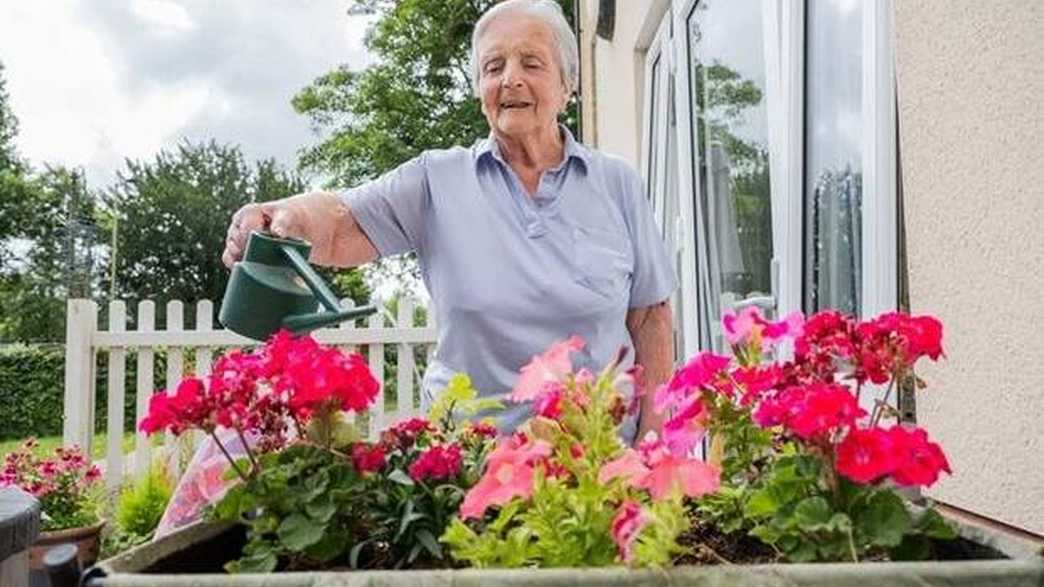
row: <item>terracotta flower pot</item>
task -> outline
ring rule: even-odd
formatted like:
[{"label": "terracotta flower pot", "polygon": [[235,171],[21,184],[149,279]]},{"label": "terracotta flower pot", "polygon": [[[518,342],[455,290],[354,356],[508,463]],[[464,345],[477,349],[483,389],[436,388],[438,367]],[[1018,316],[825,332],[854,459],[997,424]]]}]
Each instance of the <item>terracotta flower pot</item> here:
[{"label": "terracotta flower pot", "polygon": [[100,546],[101,531],[106,523],[104,519],[93,525],[82,527],[42,532],[30,548],[30,569],[35,570],[44,570],[43,557],[50,548],[65,543],[74,543],[78,549],[78,558],[81,568],[85,569],[95,563],[98,557]]}]

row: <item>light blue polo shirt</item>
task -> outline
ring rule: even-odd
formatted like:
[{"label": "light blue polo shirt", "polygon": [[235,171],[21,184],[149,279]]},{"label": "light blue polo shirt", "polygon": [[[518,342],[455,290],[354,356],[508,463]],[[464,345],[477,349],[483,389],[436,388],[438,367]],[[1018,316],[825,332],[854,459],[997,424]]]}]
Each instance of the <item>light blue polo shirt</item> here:
[{"label": "light blue polo shirt", "polygon": [[[677,284],[672,265],[655,224],[640,175],[625,161],[581,146],[563,126],[564,156],[562,163],[543,174],[536,195],[528,196],[514,171],[506,164],[493,137],[477,141],[472,147],[427,151],[380,178],[344,192],[343,196],[360,226],[382,256],[415,251],[437,315],[437,348],[424,376],[422,402],[424,410],[455,372],[466,372],[482,395],[503,399],[512,388],[522,366],[553,343],[575,334],[587,341],[584,351],[573,354],[573,366],[599,372],[623,344],[631,348],[626,365],[633,363],[633,344],[624,320],[628,309],[652,305],[668,299]],[[496,415],[501,431],[512,431],[530,415],[530,406],[507,403],[508,409]],[[632,417],[621,430],[623,438],[633,438],[636,424]]]}]

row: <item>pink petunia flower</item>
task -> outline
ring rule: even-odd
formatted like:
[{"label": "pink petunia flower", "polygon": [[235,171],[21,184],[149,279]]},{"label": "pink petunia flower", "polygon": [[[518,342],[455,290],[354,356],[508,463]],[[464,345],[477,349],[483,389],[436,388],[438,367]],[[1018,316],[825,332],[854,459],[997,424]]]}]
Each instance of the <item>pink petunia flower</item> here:
[{"label": "pink petunia flower", "polygon": [[520,369],[520,374],[508,399],[514,402],[520,402],[533,400],[543,388],[546,383],[559,380],[573,369],[569,354],[583,348],[585,343],[581,337],[575,335],[566,340],[554,343],[547,351],[539,355],[535,355],[529,363]]},{"label": "pink petunia flower", "polygon": [[533,493],[536,462],[552,454],[552,446],[544,441],[521,441],[521,437],[514,436],[500,442],[487,461],[487,468],[482,478],[466,494],[460,508],[461,519],[480,518],[490,506],[506,504],[516,497],[529,498]]}]

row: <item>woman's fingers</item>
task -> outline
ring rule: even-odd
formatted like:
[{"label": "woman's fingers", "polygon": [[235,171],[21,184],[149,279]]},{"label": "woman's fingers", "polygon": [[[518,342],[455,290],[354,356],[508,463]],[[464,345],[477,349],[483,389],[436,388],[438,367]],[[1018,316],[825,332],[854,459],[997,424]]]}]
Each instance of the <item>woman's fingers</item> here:
[{"label": "woman's fingers", "polygon": [[252,230],[263,230],[268,223],[269,216],[264,209],[264,205],[248,204],[239,209],[233,216],[227,231],[225,246],[222,256],[223,263],[230,268],[241,258],[246,246],[246,242]]}]

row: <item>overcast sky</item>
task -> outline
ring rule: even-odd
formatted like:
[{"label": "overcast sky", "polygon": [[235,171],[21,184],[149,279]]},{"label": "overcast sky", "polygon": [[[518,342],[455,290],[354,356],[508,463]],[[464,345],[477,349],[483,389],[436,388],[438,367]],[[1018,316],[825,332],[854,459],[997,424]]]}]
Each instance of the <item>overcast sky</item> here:
[{"label": "overcast sky", "polygon": [[350,0],[68,0],[12,1],[0,1],[0,55],[11,106],[20,123],[16,144],[20,154],[37,167],[49,161],[84,168],[93,188],[109,184],[125,159],[151,159],[160,149],[174,147],[182,138],[240,144],[248,159],[273,157],[287,166],[296,165],[296,150],[317,141],[305,118],[291,110],[290,97],[315,78],[344,62],[356,70],[367,63],[362,42],[366,21],[345,15]]}]

